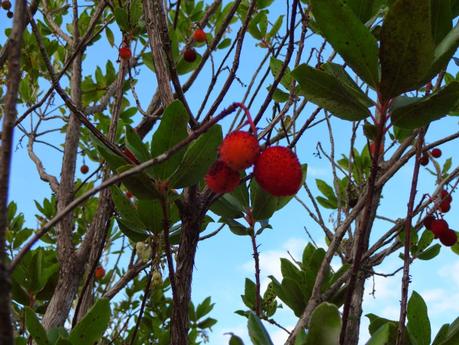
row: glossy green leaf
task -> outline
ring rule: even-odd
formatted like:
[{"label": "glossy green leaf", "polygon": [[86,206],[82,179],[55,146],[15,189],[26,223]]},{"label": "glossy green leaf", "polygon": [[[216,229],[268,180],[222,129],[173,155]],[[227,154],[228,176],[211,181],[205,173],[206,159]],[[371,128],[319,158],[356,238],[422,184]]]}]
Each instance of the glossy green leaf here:
[{"label": "glossy green leaf", "polygon": [[27,329],[37,345],[49,345],[47,335],[45,330],[41,324],[34,311],[30,307],[26,307],[24,311],[25,313],[25,324]]},{"label": "glossy green leaf", "polygon": [[410,129],[419,128],[426,125],[435,120],[447,115],[450,110],[451,110],[459,104],[459,82],[454,81],[444,87],[430,96],[420,99],[407,105],[398,107],[393,110],[391,115],[393,124],[399,127]]},{"label": "glossy green leaf", "polygon": [[306,98],[319,106],[329,111],[336,116],[344,119],[353,121],[360,120],[370,116],[369,109],[357,101],[353,94],[334,77],[326,72],[318,70],[304,64],[297,67],[292,73],[295,79],[299,82],[301,90]]},{"label": "glossy green leaf", "polygon": [[442,344],[448,334],[449,324],[444,324],[439,330],[437,333],[437,334],[432,343],[432,345],[437,345]]},{"label": "glossy green leaf", "polygon": [[69,338],[70,342],[74,345],[92,345],[99,340],[100,340],[108,326],[110,321],[110,301],[104,298],[97,301],[84,317],[77,324],[70,333]]},{"label": "glossy green leaf", "polygon": [[[180,101],[174,101],[166,108],[162,117],[158,128],[154,134],[151,143],[151,153],[152,157],[156,157],[163,153],[187,137],[187,126],[189,118],[186,109]],[[160,179],[166,179],[172,174],[180,163],[187,148],[183,148],[164,162],[152,167],[151,170],[154,176]]]},{"label": "glossy green leaf", "polygon": [[200,181],[204,176],[210,166],[216,160],[218,147],[222,140],[222,131],[221,126],[215,125],[193,142],[188,147],[179,166],[171,178],[171,185],[175,188],[181,188],[193,185]]},{"label": "glossy green leaf", "polygon": [[414,290],[408,302],[407,313],[408,324],[407,325],[407,329],[410,340],[414,343],[418,345],[429,345],[431,338],[431,328],[430,323],[427,312],[427,307],[424,301],[420,295]]},{"label": "glossy green leaf", "polygon": [[324,302],[315,308],[311,316],[308,328],[307,345],[314,345],[318,344],[325,345],[335,345],[339,344],[339,338],[341,327],[341,318],[338,309],[335,305],[325,302]]},{"label": "glossy green leaf", "polygon": [[251,340],[254,345],[274,345],[271,340],[268,333],[263,325],[261,321],[254,313],[250,313],[248,319],[248,329],[249,335]]},{"label": "glossy green leaf", "polygon": [[117,213],[122,217],[125,222],[131,226],[135,227],[137,229],[142,229],[146,226],[141,220],[137,211],[137,210],[132,203],[120,189],[116,186],[111,186],[112,199],[114,203]]},{"label": "glossy green leaf", "polygon": [[380,62],[381,60],[381,80],[380,91],[384,99],[392,98],[420,86],[422,82],[422,78],[428,71],[433,60],[434,46],[430,21],[425,19],[431,17],[430,0],[397,0],[391,7],[385,18],[382,28],[381,33]]},{"label": "glossy green leaf", "polygon": [[130,127],[126,125],[126,139],[125,137],[126,146],[134,155],[139,161],[143,162],[148,160],[151,159],[150,153],[148,151],[145,145],[142,141],[138,134]]},{"label": "glossy green leaf", "polygon": [[378,68],[378,50],[376,40],[369,30],[348,6],[345,1],[339,0],[309,0],[315,20],[323,35],[336,51],[342,56],[345,61],[357,74],[361,78],[370,85],[375,87],[379,81]]},{"label": "glossy green leaf", "polygon": [[[144,173],[141,172],[134,175],[132,175],[123,179],[122,182],[130,192],[132,192],[137,198],[142,199],[156,199],[160,197],[159,193],[156,189],[156,187],[153,180]],[[132,168],[132,165],[124,165],[117,169],[117,173],[121,173]]]},{"label": "glossy green leaf", "polygon": [[244,345],[244,343],[241,338],[233,334],[232,334],[230,339],[229,341],[229,345]]}]

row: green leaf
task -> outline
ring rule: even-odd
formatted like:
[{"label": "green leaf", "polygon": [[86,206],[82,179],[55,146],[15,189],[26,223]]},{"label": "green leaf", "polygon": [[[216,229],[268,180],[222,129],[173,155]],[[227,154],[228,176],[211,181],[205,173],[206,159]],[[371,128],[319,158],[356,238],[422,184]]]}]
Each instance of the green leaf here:
[{"label": "green leaf", "polygon": [[71,332],[69,336],[70,342],[74,345],[92,345],[99,340],[100,340],[108,326],[110,321],[110,305],[108,299],[103,298],[97,301],[84,317],[79,322]]},{"label": "green leaf", "polygon": [[453,81],[438,91],[431,95],[423,98],[417,101],[412,102],[407,105],[398,107],[393,110],[391,115],[393,124],[402,128],[412,129],[421,127],[448,114],[449,111],[459,104],[459,82]]},{"label": "green leaf", "polygon": [[116,209],[118,213],[128,225],[133,227],[137,229],[142,229],[146,226],[141,220],[137,211],[137,210],[131,202],[120,189],[116,185],[111,187],[112,198]]},{"label": "green leaf", "polygon": [[244,345],[244,343],[241,338],[233,334],[232,334],[230,339],[229,341],[229,345]]},{"label": "green leaf", "polygon": [[441,344],[447,335],[449,326],[449,324],[444,324],[439,330],[435,338],[432,343],[432,345],[437,345]]},{"label": "green leaf", "polygon": [[151,158],[150,154],[141,139],[138,135],[130,126],[126,126],[126,147],[133,153],[136,158],[142,162],[149,160]]},{"label": "green leaf", "polygon": [[306,98],[321,107],[331,112],[336,116],[346,120],[354,121],[363,119],[370,116],[368,108],[357,101],[354,95],[333,76],[325,72],[303,64],[297,67],[292,73],[295,79],[299,82],[301,90]]},{"label": "green leaf", "polygon": [[273,215],[277,208],[278,198],[265,191],[259,185],[253,178],[250,185],[250,193],[252,209],[254,219],[257,220],[269,219]]},{"label": "green leaf", "polygon": [[[163,115],[159,126],[157,130],[154,134],[151,143],[151,154],[154,158],[165,152],[178,143],[187,137],[187,125],[189,118],[186,109],[180,101],[174,101],[166,108]],[[164,162],[152,167],[151,172],[160,179],[167,179],[175,170],[180,163],[187,148],[183,148]]]},{"label": "green leaf", "polygon": [[114,11],[115,19],[121,30],[126,32],[129,31],[129,27],[128,16],[127,12],[122,8],[120,7],[116,7]]},{"label": "green leaf", "polygon": [[424,301],[420,295],[414,290],[408,302],[407,317],[408,321],[407,328],[410,340],[415,344],[420,345],[429,345],[431,338],[431,328],[430,323],[427,312],[427,307]]},{"label": "green leaf", "polygon": [[391,328],[394,327],[391,323],[386,323],[384,324],[378,328],[376,332],[375,332],[367,343],[367,345],[390,345],[393,343],[390,343]]},{"label": "green leaf", "polygon": [[322,197],[321,196],[317,196],[316,199],[321,206],[328,209],[337,209],[337,202],[335,201],[330,200]]},{"label": "green leaf", "polygon": [[[270,62],[270,68],[274,78],[277,78],[279,75],[283,65],[283,63],[281,60],[274,58],[276,57],[271,57]],[[286,88],[289,89],[291,85],[292,79],[291,72],[289,68],[287,67],[284,74],[281,79],[280,83]]]},{"label": "green leaf", "polygon": [[307,337],[307,345],[315,345],[319,344],[324,345],[334,345],[339,344],[339,338],[341,327],[341,321],[340,314],[336,306],[326,302],[324,302],[317,306],[312,313],[308,329],[309,329]]},{"label": "green leaf", "polygon": [[459,45],[459,23],[457,23],[455,27],[450,31],[436,47],[435,49],[432,63],[428,71],[423,78],[422,83],[423,85],[432,79],[444,68],[445,68],[456,51]]},{"label": "green leaf", "polygon": [[105,33],[108,41],[111,46],[114,47],[115,41],[113,31],[107,26],[105,29]]},{"label": "green leaf", "polygon": [[260,320],[255,314],[251,312],[248,318],[248,327],[249,335],[254,345],[274,345],[271,340],[268,333]]},{"label": "green leaf", "polygon": [[344,60],[356,73],[359,77],[371,86],[375,87],[379,81],[378,68],[378,51],[376,39],[369,30],[346,4],[346,2],[339,0],[309,0],[315,20],[323,35],[336,51],[341,55]]},{"label": "green leaf", "polygon": [[430,21],[425,19],[431,17],[430,0],[397,0],[391,7],[385,18],[382,28],[381,33],[380,62],[381,60],[381,80],[380,91],[384,99],[389,99],[416,88],[422,85],[422,78],[428,71],[433,60],[434,46]]},{"label": "green leaf", "polygon": [[34,311],[29,307],[25,307],[25,324],[27,329],[37,345],[49,345],[47,335],[45,330],[38,319]]},{"label": "green leaf", "polygon": [[[139,199],[156,199],[160,197],[153,180],[144,173],[142,172],[134,175],[129,176],[123,179],[122,182],[126,187],[130,191]],[[124,165],[117,169],[117,173],[121,173],[132,168],[132,165]]]},{"label": "green leaf", "polygon": [[191,144],[187,149],[179,166],[170,179],[174,188],[181,188],[193,185],[200,181],[204,176],[210,166],[215,160],[217,156],[217,149],[222,140],[222,131],[221,126],[215,125]]},{"label": "green leaf", "polygon": [[432,33],[434,41],[438,44],[449,32],[452,28],[452,17],[451,0],[431,0]]}]

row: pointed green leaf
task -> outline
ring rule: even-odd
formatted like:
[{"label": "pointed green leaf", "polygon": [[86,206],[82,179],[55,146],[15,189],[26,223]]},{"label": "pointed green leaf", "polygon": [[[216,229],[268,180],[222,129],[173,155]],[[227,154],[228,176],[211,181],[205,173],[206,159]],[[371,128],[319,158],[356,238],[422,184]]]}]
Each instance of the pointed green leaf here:
[{"label": "pointed green leaf", "polygon": [[407,315],[408,322],[407,329],[410,340],[414,343],[418,345],[429,345],[431,338],[431,328],[430,323],[427,312],[427,307],[422,297],[414,290],[408,302]]},{"label": "pointed green leaf", "polygon": [[393,124],[402,128],[412,129],[422,127],[435,120],[437,120],[446,115],[455,107],[459,104],[459,82],[453,81],[438,91],[431,95],[410,103],[407,105],[394,108],[391,116]]},{"label": "pointed green leaf", "polygon": [[248,327],[249,335],[254,345],[274,345],[271,340],[268,333],[264,327],[261,321],[254,313],[250,313],[248,320]]},{"label": "pointed green leaf", "polygon": [[[163,115],[159,126],[153,136],[151,143],[151,154],[154,158],[163,153],[187,137],[187,125],[189,117],[183,104],[179,101],[174,101],[166,108]],[[168,178],[175,170],[181,161],[185,152],[186,148],[184,148],[171,156],[168,160],[153,167],[151,170],[155,177],[163,180]]]},{"label": "pointed green leaf", "polygon": [[49,345],[47,335],[45,330],[38,319],[34,311],[30,307],[26,307],[24,313],[25,311],[25,321],[26,327],[32,337],[37,345]]},{"label": "pointed green leaf", "polygon": [[126,126],[126,139],[125,137],[126,146],[134,155],[139,161],[143,162],[148,160],[151,159],[150,153],[148,151],[145,145],[142,141],[138,134],[129,126]]},{"label": "pointed green leaf", "polygon": [[438,44],[449,32],[452,28],[452,17],[451,0],[431,0],[432,33],[434,41]]},{"label": "pointed green leaf", "polygon": [[370,85],[375,87],[379,81],[378,70],[378,52],[376,39],[369,30],[346,4],[346,2],[341,0],[309,0],[315,20],[323,35],[336,51],[342,56],[344,60],[357,74],[361,78]]},{"label": "pointed green leaf", "polygon": [[204,176],[211,164],[216,160],[218,147],[222,140],[222,131],[221,126],[215,125],[191,144],[187,149],[179,166],[171,178],[171,184],[176,188],[181,188],[193,185],[200,181]]},{"label": "pointed green leaf", "polygon": [[375,332],[367,343],[367,345],[390,345],[392,344],[390,341],[391,337],[391,330],[394,326],[390,323],[385,323]]},{"label": "pointed green leaf", "polygon": [[232,334],[230,339],[229,341],[229,345],[244,345],[244,343],[241,338],[233,334]]},{"label": "pointed green leaf", "polygon": [[380,91],[384,99],[392,98],[420,86],[422,81],[422,77],[427,73],[433,60],[434,46],[430,21],[425,19],[431,17],[430,0],[397,0],[391,7],[385,18],[382,28],[381,33],[380,62],[381,60],[381,82]]},{"label": "pointed green leaf", "polygon": [[336,306],[327,302],[323,302],[313,310],[308,328],[307,345],[315,345],[319,344],[324,345],[334,345],[339,344],[339,338],[341,327],[341,321],[340,314]]},{"label": "pointed green leaf", "polygon": [[357,101],[354,95],[333,76],[325,72],[303,64],[296,68],[292,73],[295,79],[299,82],[301,90],[306,98],[321,107],[329,111],[339,118],[353,121],[360,120],[370,116],[368,108]]},{"label": "pointed green leaf", "polygon": [[109,324],[110,318],[110,307],[109,300],[104,298],[97,301],[84,317],[75,327],[70,333],[69,338],[70,342],[74,345],[92,345],[99,340],[100,340]]},{"label": "pointed green leaf", "polygon": [[137,211],[137,210],[131,202],[120,189],[116,186],[111,186],[112,199],[115,205],[116,210],[121,217],[130,225],[131,225],[137,229],[143,229],[145,226],[141,220]]},{"label": "pointed green leaf", "polygon": [[[123,179],[122,182],[130,192],[132,192],[137,198],[142,199],[156,199],[160,197],[159,193],[156,189],[156,187],[153,180],[148,176],[142,172],[130,176]],[[117,173],[121,173],[132,168],[132,165],[123,165],[117,169]]]}]

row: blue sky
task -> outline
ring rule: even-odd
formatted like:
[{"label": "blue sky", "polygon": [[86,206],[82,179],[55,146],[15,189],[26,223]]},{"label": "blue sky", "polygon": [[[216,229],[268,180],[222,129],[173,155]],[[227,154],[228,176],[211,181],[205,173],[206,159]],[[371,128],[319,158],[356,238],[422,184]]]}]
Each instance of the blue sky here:
[{"label": "blue sky", "polygon": [[[230,339],[224,332],[233,332],[247,339],[246,320],[233,312],[238,309],[244,309],[240,296],[243,291],[244,277],[253,278],[253,266],[250,239],[233,235],[227,228],[218,235],[199,244],[195,267],[193,298],[196,303],[210,295],[216,304],[212,316],[220,320],[210,335],[210,345],[224,344],[223,339]],[[459,257],[444,247],[441,254],[433,260],[426,262],[415,262],[412,266],[412,283],[410,288],[420,292],[428,303],[434,334],[443,323],[453,321],[459,314],[459,303],[450,303],[459,299],[459,277]],[[276,214],[270,221],[274,229],[265,231],[259,239],[263,282],[266,287],[266,277],[272,274],[280,278],[279,257],[289,257],[287,251],[295,257],[300,257],[304,246],[308,240],[304,230],[305,225],[319,246],[324,244],[323,233],[309,218],[298,202],[292,201],[289,205]],[[35,227],[36,223],[34,216],[36,212],[33,200],[40,200],[50,195],[48,186],[40,180],[28,157],[25,146],[14,151],[10,192],[10,198],[18,203],[20,210],[26,215],[28,226]],[[365,296],[364,313],[372,312],[384,317],[397,319],[400,294],[400,273],[392,278],[375,277],[375,298],[369,295],[373,281],[369,280]],[[308,164],[307,182],[315,193],[315,178],[332,181],[328,163],[314,155],[317,142],[321,141],[326,150],[329,146],[324,123],[306,132],[297,147],[301,162]],[[386,187],[379,213],[394,219],[405,216],[412,165],[408,163]],[[105,43],[88,48],[84,71],[91,74],[97,64],[103,66],[108,57],[115,63],[118,50]],[[255,41],[248,36],[243,49],[238,77],[247,85],[255,65],[262,57],[255,48]],[[137,89],[142,105],[146,107],[156,87],[155,79],[152,72],[145,68],[141,70]],[[427,138],[428,143],[458,130],[458,118],[451,117],[432,125]],[[336,156],[348,153],[349,124],[337,119],[333,124],[335,139],[338,144]],[[203,96],[201,89],[207,88],[210,72],[204,71],[187,95],[192,110],[197,111]],[[37,146],[37,152],[51,173],[58,175],[61,156],[45,146]],[[223,107],[241,99],[246,89],[235,81],[223,101]],[[421,173],[418,196],[433,191],[435,187],[433,178],[425,171]],[[295,322],[294,314],[286,307],[276,314],[276,320],[288,328],[293,327]],[[376,270],[382,273],[390,273],[402,265],[402,261],[395,254]],[[458,163],[457,143],[442,145],[443,157],[438,160],[442,162],[448,157],[453,156],[453,166]],[[451,210],[446,217],[452,228],[459,229],[459,203],[453,202]],[[284,332],[267,325],[276,345],[286,337]],[[0,41],[5,42],[3,31],[11,22],[0,16]],[[374,228],[374,235],[382,234],[389,226],[379,221]],[[364,317],[362,329],[362,345],[367,336],[367,323]],[[280,2],[276,2],[272,17],[281,14]],[[300,121],[308,117],[312,108],[308,106],[301,116]],[[251,110],[257,112],[262,98],[258,98]],[[359,138],[357,146],[360,150],[366,143]],[[17,144],[20,135],[17,130],[15,139]],[[298,196],[305,201],[305,196],[302,191]],[[55,135],[53,139],[59,140],[59,135]],[[325,220],[329,214],[324,210]],[[266,86],[271,82],[269,77]]]}]

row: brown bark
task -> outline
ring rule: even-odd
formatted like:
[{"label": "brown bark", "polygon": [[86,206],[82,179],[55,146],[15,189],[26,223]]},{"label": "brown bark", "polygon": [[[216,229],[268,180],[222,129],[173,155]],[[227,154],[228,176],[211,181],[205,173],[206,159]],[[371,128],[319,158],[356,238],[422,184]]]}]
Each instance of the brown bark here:
[{"label": "brown bark", "polygon": [[22,38],[22,34],[26,24],[25,11],[26,5],[26,1],[16,1],[12,33],[11,32],[8,56],[8,75],[7,92],[5,100],[5,111],[3,115],[3,122],[1,136],[0,161],[0,344],[9,345],[13,345],[14,341],[11,313],[11,285],[10,276],[7,267],[6,240],[6,234],[8,222],[7,209],[8,211],[8,199],[9,183],[13,140],[14,124],[17,114],[16,106],[20,79],[20,61]]}]

